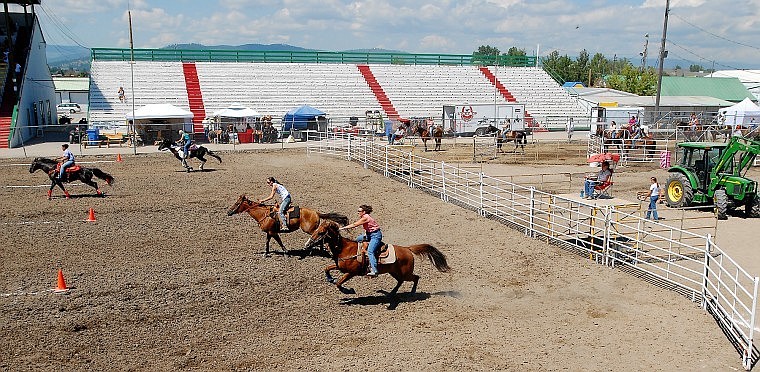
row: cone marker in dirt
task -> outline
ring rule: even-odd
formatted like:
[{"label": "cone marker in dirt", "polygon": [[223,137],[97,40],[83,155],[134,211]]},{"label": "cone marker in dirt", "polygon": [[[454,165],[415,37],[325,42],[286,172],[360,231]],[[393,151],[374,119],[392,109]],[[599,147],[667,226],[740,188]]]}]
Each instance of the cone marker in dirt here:
[{"label": "cone marker in dirt", "polygon": [[121,155],[117,153],[116,162],[121,162],[123,161]]},{"label": "cone marker in dirt", "polygon": [[90,208],[89,210],[89,214],[87,219],[86,222],[96,222],[95,214],[93,208]]},{"label": "cone marker in dirt", "polygon": [[54,292],[59,293],[61,293],[69,291],[68,287],[66,285],[62,270],[62,269],[59,268],[57,276],[57,286],[54,290]]}]

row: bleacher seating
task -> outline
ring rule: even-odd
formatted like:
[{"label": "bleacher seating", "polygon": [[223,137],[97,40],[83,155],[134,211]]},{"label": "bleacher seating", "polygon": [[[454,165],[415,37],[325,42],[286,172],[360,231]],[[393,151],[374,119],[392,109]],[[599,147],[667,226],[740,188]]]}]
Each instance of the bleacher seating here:
[{"label": "bleacher seating", "polygon": [[[195,62],[207,116],[236,102],[277,118],[295,106],[307,104],[328,113],[334,123],[341,124],[352,116],[362,116],[366,110],[381,110],[380,104],[355,64],[319,63],[251,63]],[[372,64],[368,66],[401,117],[440,117],[444,105],[471,103],[507,103],[504,98],[476,66]],[[139,61],[134,64],[134,94],[131,90],[131,69],[129,61],[92,61],[90,107],[90,121],[94,123],[105,122],[123,123],[125,116],[132,108],[132,98],[137,108],[150,103],[168,103],[189,110],[186,86],[181,62],[155,62]],[[571,96],[540,68],[510,67],[491,68],[489,68],[520,103],[524,103],[528,112],[543,124],[558,121],[552,125],[562,125],[570,115],[579,120],[589,115]],[[126,102],[120,102],[117,91],[122,85],[126,92]]]},{"label": "bleacher seating", "polygon": [[489,67],[490,71],[495,74],[500,82],[510,91],[517,101],[526,105],[526,109],[535,119],[544,124],[556,127],[562,127],[570,116],[577,122],[588,120],[589,112],[573,97],[541,68],[533,67],[503,67],[499,68]]},{"label": "bleacher seating", "polygon": [[[134,107],[139,108],[147,104],[162,103],[168,103],[186,109],[189,105],[181,62],[135,62],[134,67],[134,94],[131,90],[132,74],[129,61],[93,61],[91,67],[91,76],[89,109],[90,121],[94,123],[124,123],[126,114],[132,110],[132,100],[134,95]],[[126,101],[120,102],[118,95],[119,87],[123,87],[126,94]]]}]

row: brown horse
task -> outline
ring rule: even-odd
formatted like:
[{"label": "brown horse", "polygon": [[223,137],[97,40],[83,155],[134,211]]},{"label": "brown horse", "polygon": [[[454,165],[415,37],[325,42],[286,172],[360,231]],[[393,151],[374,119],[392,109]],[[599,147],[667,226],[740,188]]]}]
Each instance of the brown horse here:
[{"label": "brown horse", "polygon": [[[368,258],[364,255],[362,261],[358,261],[358,243],[354,241],[341,236],[338,225],[329,221],[322,224],[314,231],[306,244],[307,248],[323,242],[327,244],[335,262],[324,269],[327,281],[336,285],[339,290],[344,293],[355,293],[354,289],[348,289],[342,286],[346,282],[353,277],[366,274]],[[380,274],[387,273],[397,280],[397,284],[389,294],[394,296],[404,281],[410,281],[414,283],[410,293],[415,293],[418,284],[419,276],[414,274],[414,256],[416,255],[428,258],[438,271],[447,273],[450,269],[444,254],[434,247],[428,244],[418,244],[407,247],[395,245],[395,262],[387,264],[378,263],[378,270]],[[330,273],[333,269],[345,273],[340,279],[334,279]]]},{"label": "brown horse", "polygon": [[602,139],[604,144],[609,147],[614,146],[618,147],[619,151],[624,151],[625,141],[631,138],[630,131],[626,128],[622,128],[614,130],[605,129],[603,125],[597,125],[596,130],[596,136]]},{"label": "brown horse", "polygon": [[227,213],[228,217],[241,212],[246,212],[258,222],[260,229],[267,234],[265,256],[269,256],[270,241],[273,237],[287,256],[288,252],[281,240],[279,234],[297,231],[299,228],[308,234],[312,234],[320,225],[325,224],[326,220],[334,221],[343,225],[349,224],[347,216],[336,213],[320,213],[311,209],[299,207],[299,212],[297,216],[293,216],[294,207],[289,208],[287,230],[283,231],[280,228],[279,216],[278,215],[279,209],[277,205],[266,205],[249,200],[243,193],[238,199],[233,206],[228,209]]},{"label": "brown horse", "polygon": [[425,147],[425,151],[428,151],[426,144],[427,141],[431,139],[431,135],[435,142],[435,146],[434,151],[440,151],[443,133],[443,129],[437,126],[433,126],[432,134],[430,128],[426,128],[420,124],[416,124],[412,129],[412,134],[419,136],[422,140]]}]

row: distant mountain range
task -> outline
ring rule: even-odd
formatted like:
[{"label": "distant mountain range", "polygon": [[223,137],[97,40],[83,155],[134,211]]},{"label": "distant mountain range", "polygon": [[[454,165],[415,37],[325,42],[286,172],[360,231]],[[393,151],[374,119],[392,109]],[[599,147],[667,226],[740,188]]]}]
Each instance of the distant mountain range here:
[{"label": "distant mountain range", "polygon": [[[89,72],[90,66],[89,67],[91,57],[89,48],[78,46],[47,45],[47,54],[48,64],[51,68],[62,69],[72,69],[78,71],[82,71]],[[311,49],[285,44],[255,44],[233,45],[206,45],[194,43],[189,43],[185,44],[171,44],[159,49],[192,49],[197,50],[201,49],[210,50],[237,50],[260,51],[318,51],[315,49]],[[371,49],[361,49],[347,50],[342,52],[365,53],[407,53],[402,51],[373,48]]]}]

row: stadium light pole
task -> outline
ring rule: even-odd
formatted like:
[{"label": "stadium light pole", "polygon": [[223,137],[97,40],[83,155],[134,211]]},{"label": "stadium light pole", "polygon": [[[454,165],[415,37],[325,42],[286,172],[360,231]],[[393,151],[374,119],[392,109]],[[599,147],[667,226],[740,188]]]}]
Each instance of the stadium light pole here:
[{"label": "stadium light pole", "polygon": [[[659,115],[660,106],[661,90],[664,62],[667,52],[665,49],[666,44],[667,24],[668,23],[669,7],[670,0],[666,0],[666,5],[664,17],[664,21],[663,30],[659,55],[658,77],[656,95],[655,103],[655,107],[653,115],[653,119],[657,119]],[[653,120],[652,124],[656,124],[656,120]]]},{"label": "stadium light pole", "polygon": [[137,136],[136,129],[135,104],[134,85],[134,59],[133,36],[132,27],[131,10],[128,10],[129,29],[130,51],[130,60],[131,82],[131,94],[132,116],[132,134],[133,154],[136,155],[136,140]]}]

